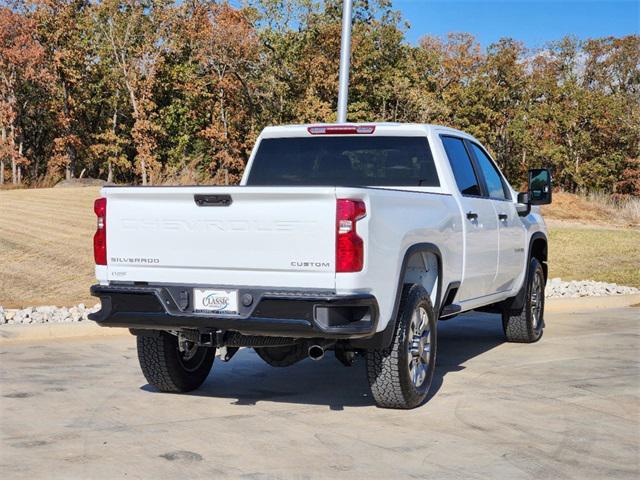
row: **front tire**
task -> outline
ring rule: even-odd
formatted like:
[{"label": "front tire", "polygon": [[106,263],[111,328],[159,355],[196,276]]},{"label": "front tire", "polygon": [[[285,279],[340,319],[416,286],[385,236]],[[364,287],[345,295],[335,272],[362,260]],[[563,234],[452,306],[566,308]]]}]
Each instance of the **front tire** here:
[{"label": "front tire", "polygon": [[507,341],[518,343],[532,343],[537,341],[542,337],[544,325],[545,279],[544,272],[541,264],[538,259],[532,258],[529,265],[529,269],[527,279],[525,303],[522,309],[519,313],[514,313],[508,309],[505,309],[502,314],[502,320],[503,328]]},{"label": "front tire", "polygon": [[385,408],[408,409],[414,408],[422,404],[427,396],[434,375],[437,348],[436,317],[429,295],[422,286],[414,284],[404,286],[396,323],[396,328],[391,346],[386,349],[367,351],[367,370],[369,383],[374,400],[379,407]]},{"label": "front tire", "polygon": [[175,393],[181,393],[194,390],[201,386],[206,379],[212,367],[215,355],[215,348],[201,347],[190,343],[185,351],[180,350],[178,343],[178,337],[164,331],[155,331],[150,334],[142,334],[137,336],[137,348],[139,361],[143,374],[148,382],[162,392]]}]

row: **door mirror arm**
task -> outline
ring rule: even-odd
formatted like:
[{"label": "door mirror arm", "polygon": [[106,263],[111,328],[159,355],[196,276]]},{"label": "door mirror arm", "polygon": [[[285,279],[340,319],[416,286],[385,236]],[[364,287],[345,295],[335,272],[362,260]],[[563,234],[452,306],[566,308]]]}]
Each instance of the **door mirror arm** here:
[{"label": "door mirror arm", "polygon": [[529,192],[521,192],[517,194],[516,210],[519,216],[525,217],[530,213],[531,209],[531,204],[529,198]]}]

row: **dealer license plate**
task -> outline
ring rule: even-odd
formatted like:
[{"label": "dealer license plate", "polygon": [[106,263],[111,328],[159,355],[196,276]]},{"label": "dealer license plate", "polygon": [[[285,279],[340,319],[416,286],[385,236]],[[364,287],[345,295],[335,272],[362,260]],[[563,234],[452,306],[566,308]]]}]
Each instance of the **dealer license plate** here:
[{"label": "dealer license plate", "polygon": [[214,312],[224,314],[238,314],[238,290],[221,290],[194,288],[193,292],[194,306],[194,312],[209,313]]}]

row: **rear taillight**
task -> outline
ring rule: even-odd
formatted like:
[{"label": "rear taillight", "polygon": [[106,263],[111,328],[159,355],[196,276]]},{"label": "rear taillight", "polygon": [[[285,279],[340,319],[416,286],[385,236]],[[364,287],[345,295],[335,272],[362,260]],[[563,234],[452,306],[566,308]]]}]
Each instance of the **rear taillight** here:
[{"label": "rear taillight", "polygon": [[359,200],[341,199],[337,199],[336,222],[336,272],[357,272],[363,269],[364,255],[363,240],[357,235],[356,228],[356,222],[366,215],[366,208],[365,203]]},{"label": "rear taillight", "polygon": [[93,241],[94,247],[94,257],[96,265],[107,265],[107,254],[106,231],[106,212],[107,198],[97,198],[94,203],[94,211],[97,217],[97,226]]}]

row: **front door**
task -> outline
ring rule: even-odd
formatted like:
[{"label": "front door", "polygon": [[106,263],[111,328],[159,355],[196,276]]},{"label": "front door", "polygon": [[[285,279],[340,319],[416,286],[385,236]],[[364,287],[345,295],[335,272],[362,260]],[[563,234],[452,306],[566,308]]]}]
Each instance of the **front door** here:
[{"label": "front door", "polygon": [[494,290],[498,292],[510,290],[525,267],[525,258],[527,254],[525,250],[526,234],[525,229],[519,218],[515,205],[512,201],[494,201],[494,207],[496,210],[499,222],[500,246],[498,266],[498,270],[494,284]]},{"label": "front door", "polygon": [[509,189],[505,180],[492,160],[483,148],[474,142],[467,142],[468,149],[471,153],[480,172],[481,180],[484,184],[485,195],[491,199],[498,220],[499,240],[498,267],[492,290],[498,292],[510,290],[525,266],[524,262],[527,252],[525,252],[526,233],[524,226],[520,220]]}]

